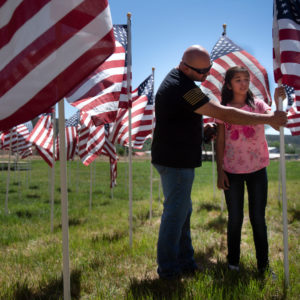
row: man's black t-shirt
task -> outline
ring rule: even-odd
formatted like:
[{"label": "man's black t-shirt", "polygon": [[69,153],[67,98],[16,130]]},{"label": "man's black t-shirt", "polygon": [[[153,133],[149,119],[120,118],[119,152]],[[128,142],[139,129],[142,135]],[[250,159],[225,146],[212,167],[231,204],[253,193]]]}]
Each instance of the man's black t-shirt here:
[{"label": "man's black t-shirt", "polygon": [[156,122],[152,146],[152,163],[154,163],[170,167],[185,168],[192,168],[201,166],[202,150],[202,115],[193,112],[198,108],[207,103],[209,99],[193,81],[187,77],[184,73],[177,69],[172,69],[161,84],[156,94],[155,103],[155,112]]}]

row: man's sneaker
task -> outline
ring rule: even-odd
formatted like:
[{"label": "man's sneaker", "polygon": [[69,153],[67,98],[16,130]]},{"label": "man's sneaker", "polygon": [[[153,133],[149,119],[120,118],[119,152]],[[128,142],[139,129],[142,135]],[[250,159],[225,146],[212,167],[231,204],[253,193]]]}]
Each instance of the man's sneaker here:
[{"label": "man's sneaker", "polygon": [[239,266],[228,264],[228,269],[234,271],[239,271]]}]

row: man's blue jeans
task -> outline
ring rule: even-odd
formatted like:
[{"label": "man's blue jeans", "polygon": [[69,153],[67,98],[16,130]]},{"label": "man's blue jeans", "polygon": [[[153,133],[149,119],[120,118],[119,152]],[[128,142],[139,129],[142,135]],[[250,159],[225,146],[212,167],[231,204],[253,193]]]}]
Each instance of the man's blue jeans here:
[{"label": "man's blue jeans", "polygon": [[257,268],[263,270],[268,267],[268,251],[267,228],[265,220],[265,211],[267,202],[268,182],[266,168],[264,168],[255,172],[246,174],[231,174],[226,172],[229,180],[230,186],[229,190],[225,190],[225,195],[228,211],[228,224],[227,233],[228,255],[228,263],[232,265],[239,265],[240,253],[241,231],[243,222],[244,194],[244,185],[246,182],[248,193],[249,214],[252,227],[254,240],[256,250]]},{"label": "man's blue jeans", "polygon": [[191,191],[194,178],[194,168],[173,168],[155,164],[154,165],[161,177],[164,196],[164,208],[161,220],[157,248],[157,259],[158,267],[157,272],[161,278],[169,278],[177,276],[181,273],[193,271],[197,269],[197,266],[194,260],[194,252],[191,239],[190,230],[190,219],[192,211]]}]

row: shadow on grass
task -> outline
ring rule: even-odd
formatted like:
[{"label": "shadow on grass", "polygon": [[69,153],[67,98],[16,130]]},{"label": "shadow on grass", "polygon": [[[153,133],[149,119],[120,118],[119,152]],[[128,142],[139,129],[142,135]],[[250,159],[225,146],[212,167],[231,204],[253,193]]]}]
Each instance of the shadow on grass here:
[{"label": "shadow on grass", "polygon": [[[260,289],[263,291],[265,284],[265,282],[254,267],[246,267],[241,263],[239,272],[233,271],[229,271],[227,267],[227,263],[222,261],[213,261],[215,247],[211,247],[202,252],[195,253],[195,258],[200,270],[192,277],[186,277],[187,280],[176,280],[168,281],[164,280],[147,278],[143,279],[132,278],[130,281],[130,285],[126,293],[126,298],[131,299],[206,299],[199,296],[204,297],[209,295],[218,299],[242,299],[243,291],[248,284],[253,284],[253,280],[257,279],[257,283]],[[195,285],[197,281],[203,281],[202,287],[213,285],[206,294],[205,290],[198,291],[193,289],[191,291],[191,285]],[[282,294],[280,299],[286,299],[286,297]]]},{"label": "shadow on grass", "polygon": [[299,210],[292,208],[293,209],[289,209],[289,211],[288,211],[291,216],[289,220],[289,223],[293,223],[295,221],[299,221],[300,219],[300,210]]},{"label": "shadow on grass", "polygon": [[37,185],[31,185],[30,184],[29,189],[39,189],[39,186]]},{"label": "shadow on grass", "polygon": [[[59,199],[55,199],[54,202],[54,204],[61,204],[61,200]],[[43,202],[49,204],[50,204],[50,200],[48,199]]]},{"label": "shadow on grass", "polygon": [[114,231],[106,233],[92,237],[92,243],[95,244],[99,242],[105,241],[112,242],[116,242],[123,238],[128,236],[128,232],[123,230],[114,230]]},{"label": "shadow on grass", "polygon": [[111,204],[111,201],[105,200],[107,201],[103,201],[98,204],[101,206],[106,206]]},{"label": "shadow on grass", "polygon": [[32,212],[31,212],[27,210],[22,211],[20,210],[21,211],[16,211],[16,215],[20,218],[31,218],[33,216]]},{"label": "shadow on grass", "polygon": [[[61,192],[61,188],[59,186],[56,190],[59,192]],[[67,188],[67,192],[69,193],[73,191],[69,188]]]},{"label": "shadow on grass", "polygon": [[179,280],[169,280],[151,279],[147,279],[139,280],[134,278],[131,279],[129,289],[126,294],[126,299],[158,299],[156,300],[163,299],[183,299],[186,295],[186,290],[185,286],[183,282]]},{"label": "shadow on grass", "polygon": [[27,194],[27,196],[26,197],[30,199],[37,199],[41,198],[40,195],[34,194]]},{"label": "shadow on grass", "polygon": [[[41,299],[45,300],[56,299],[63,299],[63,280],[62,276],[59,278],[52,278],[49,282],[45,283],[40,283],[39,288],[35,289],[29,287],[26,281],[21,283],[19,282],[16,283],[13,293],[13,299],[18,300],[36,300]],[[72,299],[80,299],[80,293],[81,287],[80,283],[81,275],[81,271],[77,270],[71,271],[70,277],[71,293]]]},{"label": "shadow on grass", "polygon": [[216,211],[220,211],[220,206],[218,205],[213,204],[209,203],[204,203],[200,205],[199,206],[196,211],[199,212],[201,212],[203,210],[211,211],[215,210]]},{"label": "shadow on grass", "polygon": [[[87,222],[87,220],[86,219],[74,218],[70,218],[68,223],[69,227],[74,226],[78,226],[83,224]],[[62,228],[62,223],[61,223],[56,226],[55,227],[56,232],[57,230],[61,230]]]},{"label": "shadow on grass", "polygon": [[224,233],[226,231],[227,225],[227,220],[224,216],[220,215],[219,216],[211,221],[205,226],[207,229],[211,229],[216,231],[220,233]]}]

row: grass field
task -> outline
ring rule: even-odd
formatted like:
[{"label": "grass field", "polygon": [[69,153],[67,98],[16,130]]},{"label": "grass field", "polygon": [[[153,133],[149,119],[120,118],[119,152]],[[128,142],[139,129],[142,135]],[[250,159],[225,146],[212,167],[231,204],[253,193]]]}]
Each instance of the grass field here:
[{"label": "grass field", "polygon": [[[275,282],[269,277],[262,278],[257,272],[254,246],[246,201],[241,248],[241,269],[239,273],[228,272],[226,266],[226,229],[227,215],[224,201],[218,189],[214,197],[212,181],[212,166],[210,162],[204,162],[203,167],[197,169],[193,192],[192,236],[196,260],[201,270],[195,277],[187,277],[175,282],[167,282],[159,280],[156,273],[156,246],[163,199],[156,171],[154,171],[152,214],[152,220],[149,219],[150,196],[150,160],[138,160],[133,162],[133,246],[129,247],[128,163],[118,162],[118,184],[112,195],[109,186],[109,164],[105,161],[98,160],[90,167],[86,167],[76,161],[68,163],[69,201],[69,243],[72,299],[299,299],[300,291],[300,161],[286,161],[288,212],[289,253],[289,289],[284,288],[282,216],[281,204],[278,198],[278,162],[272,161],[268,168],[269,184],[269,196],[267,210],[267,217],[270,259],[271,265],[278,277]],[[62,240],[59,177],[59,164],[56,165],[56,177],[53,233],[50,228],[49,179],[49,168],[43,160],[32,160],[32,171],[12,171],[8,203],[9,214],[4,213],[7,171],[0,171],[0,299],[63,299],[62,266]],[[90,179],[91,173],[93,194],[90,203]]]}]

